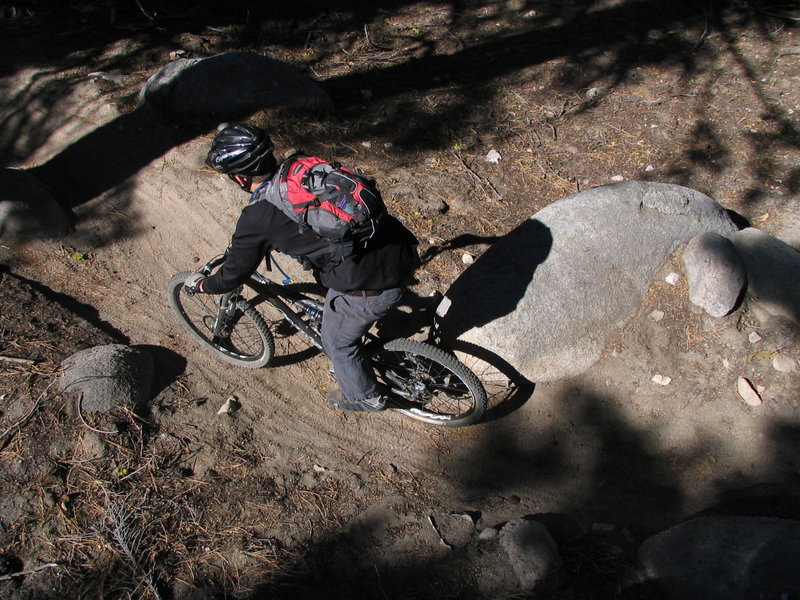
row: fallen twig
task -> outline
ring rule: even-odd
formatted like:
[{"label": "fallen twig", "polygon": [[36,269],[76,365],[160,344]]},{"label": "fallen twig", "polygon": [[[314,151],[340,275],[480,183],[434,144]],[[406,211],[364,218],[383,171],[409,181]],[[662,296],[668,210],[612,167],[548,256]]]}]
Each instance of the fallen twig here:
[{"label": "fallen twig", "polygon": [[33,365],[37,362],[34,360],[0,355],[0,361],[9,362],[19,364],[29,365]]},{"label": "fallen twig", "polygon": [[12,579],[16,577],[24,576],[32,574],[42,570],[51,568],[55,568],[59,566],[57,563],[48,563],[38,567],[1,576],[0,577],[0,581],[4,581]]},{"label": "fallen twig", "polygon": [[162,598],[156,585],[155,578],[152,571],[142,563],[140,550],[144,535],[144,531],[140,529],[136,517],[142,514],[136,512],[139,508],[129,510],[125,505],[125,497],[118,505],[108,492],[104,490],[107,497],[106,517],[110,525],[108,532],[136,571],[140,573],[143,582],[157,600]]},{"label": "fallen twig", "polygon": [[0,451],[7,445],[6,437],[11,435],[14,431],[23,427],[30,419],[40,406],[42,399],[51,386],[56,382],[55,378],[50,384],[49,383],[39,396],[34,403],[34,405],[28,413],[18,421],[0,434]]},{"label": "fallen twig", "polygon": [[82,407],[83,393],[81,393],[78,398],[76,405],[79,418],[82,424],[88,429],[96,433],[107,435],[114,435],[120,432],[116,429],[112,430],[101,430],[93,427],[88,424],[85,419],[83,415]]},{"label": "fallen twig", "polygon": [[492,191],[492,199],[497,200],[501,199],[501,195],[491,183],[485,178],[479,175],[467,165],[462,156],[458,152],[453,152],[453,155],[458,159],[465,170],[478,182],[479,186],[484,186]]}]

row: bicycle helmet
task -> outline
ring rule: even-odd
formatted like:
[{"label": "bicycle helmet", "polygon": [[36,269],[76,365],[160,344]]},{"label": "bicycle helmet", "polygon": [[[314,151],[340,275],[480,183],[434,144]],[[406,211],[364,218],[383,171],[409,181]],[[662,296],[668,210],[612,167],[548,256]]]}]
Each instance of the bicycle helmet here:
[{"label": "bicycle helmet", "polygon": [[234,123],[226,126],[216,135],[206,158],[206,164],[217,171],[225,174],[262,175],[274,172],[277,163],[272,151],[274,147],[270,139],[263,130],[248,124]]}]

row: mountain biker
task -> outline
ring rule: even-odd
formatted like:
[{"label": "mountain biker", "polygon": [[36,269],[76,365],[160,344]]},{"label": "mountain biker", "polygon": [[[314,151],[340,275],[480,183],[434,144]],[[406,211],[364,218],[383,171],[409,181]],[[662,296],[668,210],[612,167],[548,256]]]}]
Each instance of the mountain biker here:
[{"label": "mountain biker", "polygon": [[[253,202],[253,195],[239,217],[226,260],[218,271],[207,277],[195,272],[184,282],[190,293],[222,294],[231,291],[247,280],[267,254],[274,250],[298,259],[308,268],[312,269],[319,283],[327,288],[321,334],[324,350],[332,361],[334,374],[341,389],[329,392],[327,400],[334,406],[345,411],[379,411],[384,409],[387,401],[363,352],[363,337],[372,325],[398,304],[419,263],[416,237],[396,219],[387,214],[381,220],[380,234],[371,239],[366,248],[343,258],[333,259],[329,243],[310,230],[301,230],[295,222],[272,203],[264,201]],[[235,123],[223,127],[214,138],[205,163],[228,177],[249,193],[277,172],[279,165],[273,153],[273,143],[264,131],[249,124]]]}]

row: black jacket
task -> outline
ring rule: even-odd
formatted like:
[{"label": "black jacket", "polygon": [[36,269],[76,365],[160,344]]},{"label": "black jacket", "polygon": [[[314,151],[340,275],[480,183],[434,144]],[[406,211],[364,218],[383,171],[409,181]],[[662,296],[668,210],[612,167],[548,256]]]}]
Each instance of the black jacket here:
[{"label": "black jacket", "polygon": [[322,285],[341,292],[357,290],[380,290],[403,286],[408,283],[419,263],[417,248],[418,242],[414,235],[395,218],[387,214],[382,218],[379,232],[369,243],[367,249],[337,262],[331,260],[327,252],[328,242],[320,238],[312,230],[300,231],[298,225],[271,203],[261,200],[245,207],[238,220],[226,261],[218,271],[206,279],[203,286],[205,292],[215,294],[227,293],[244,282],[257,268],[266,255],[273,250],[300,259],[306,257]]}]

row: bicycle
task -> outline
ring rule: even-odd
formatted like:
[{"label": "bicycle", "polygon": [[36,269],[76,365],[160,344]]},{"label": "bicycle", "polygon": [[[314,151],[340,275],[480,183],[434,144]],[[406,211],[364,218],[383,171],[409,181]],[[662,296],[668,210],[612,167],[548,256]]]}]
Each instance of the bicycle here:
[{"label": "bicycle", "polygon": [[[232,365],[254,369],[269,366],[275,356],[275,329],[286,325],[304,337],[314,348],[324,353],[320,334],[324,308],[324,298],[317,298],[300,292],[289,277],[282,283],[278,283],[257,272],[234,291],[222,295],[190,294],[183,284],[190,272],[182,272],[171,277],[167,289],[170,306],[184,330],[205,349],[218,358]],[[483,416],[487,403],[487,395],[478,377],[452,354],[429,343],[403,338],[384,341],[370,334],[365,349],[379,382],[388,393],[391,407],[404,415],[426,423],[449,427],[461,427],[477,423]],[[253,300],[244,299],[243,293],[245,286],[253,290],[264,307],[276,316],[270,328]],[[207,263],[198,271],[207,276],[224,262],[226,255],[220,255]]]}]

